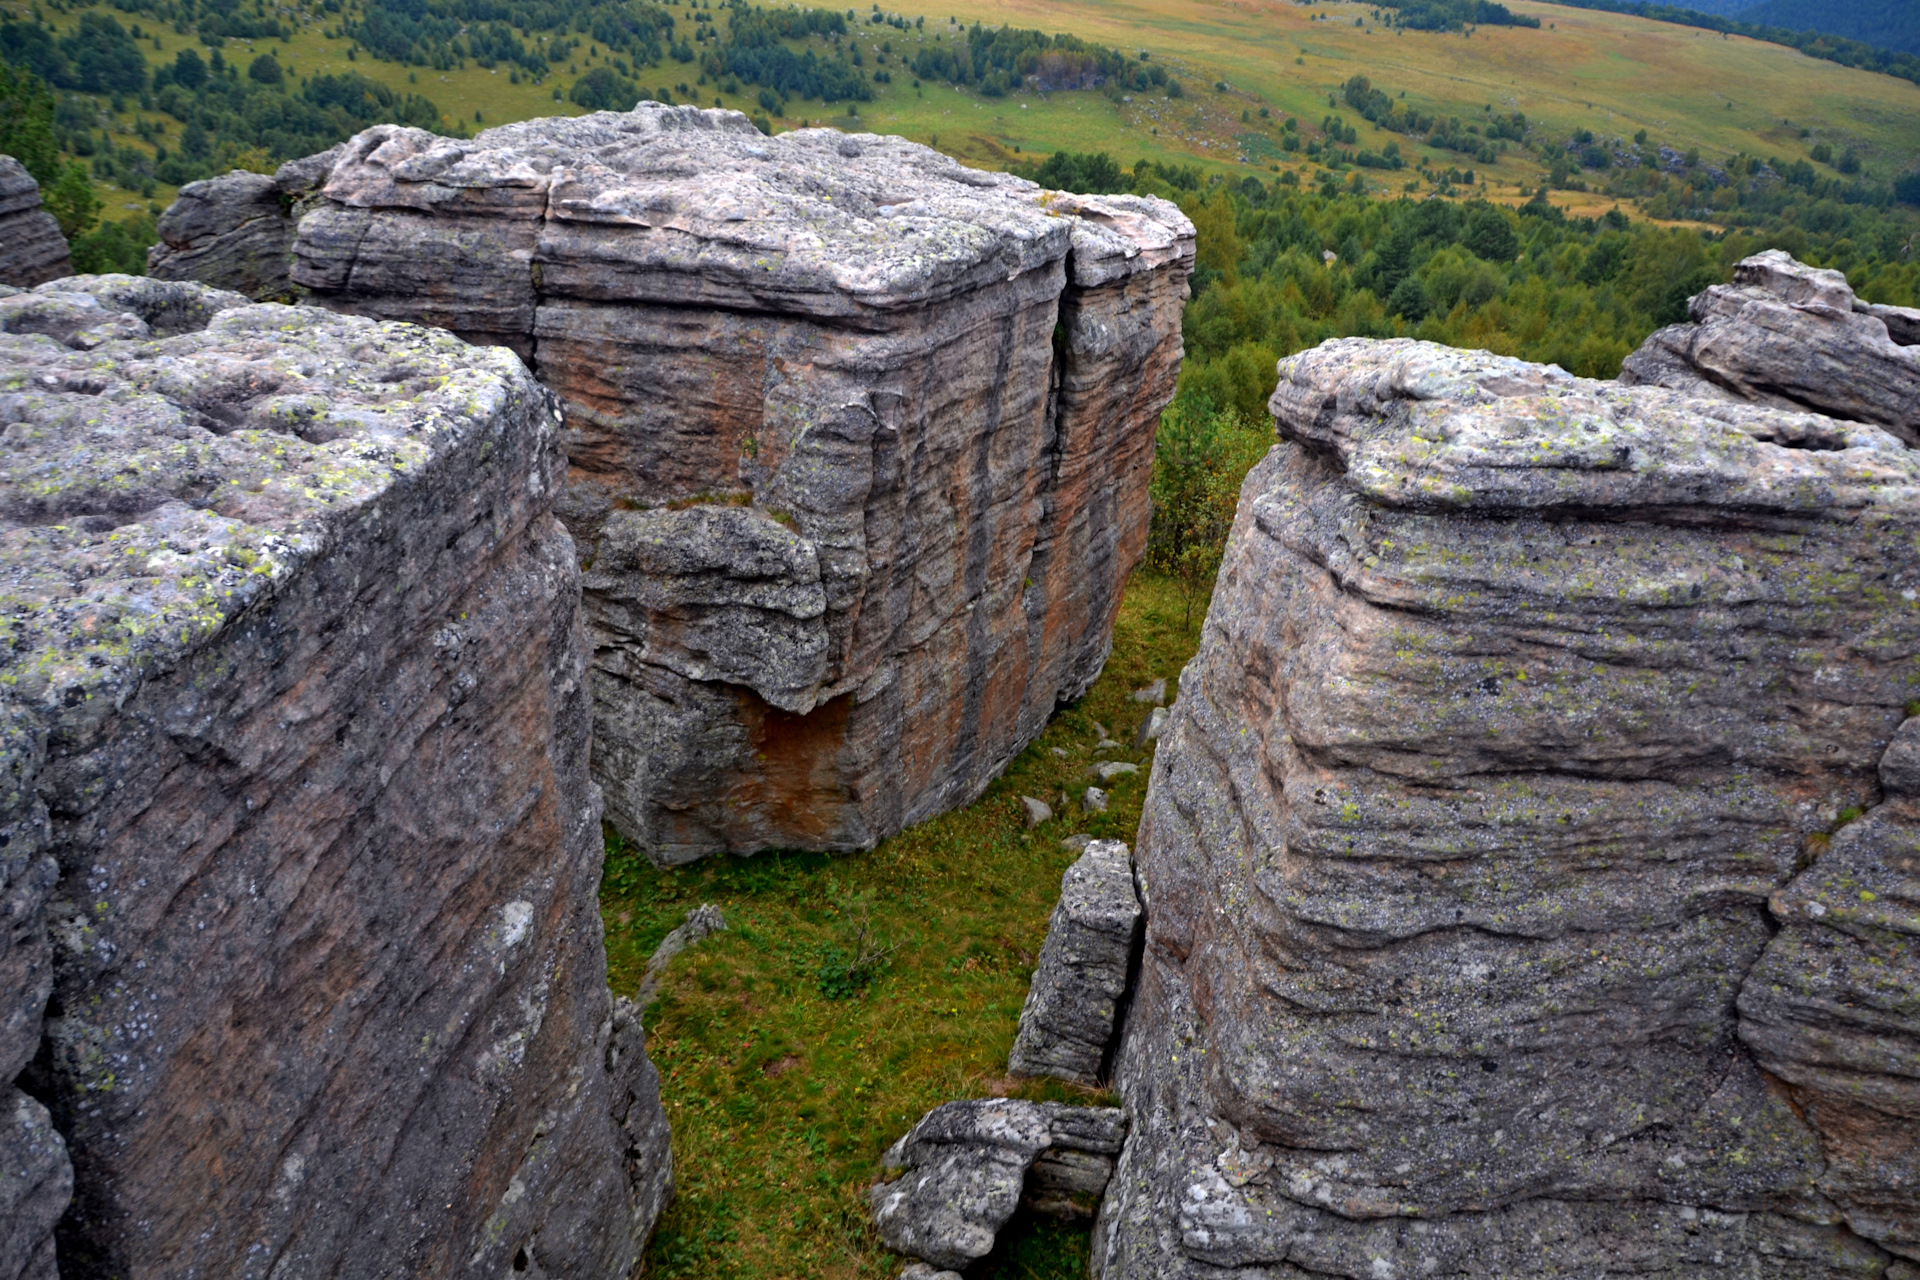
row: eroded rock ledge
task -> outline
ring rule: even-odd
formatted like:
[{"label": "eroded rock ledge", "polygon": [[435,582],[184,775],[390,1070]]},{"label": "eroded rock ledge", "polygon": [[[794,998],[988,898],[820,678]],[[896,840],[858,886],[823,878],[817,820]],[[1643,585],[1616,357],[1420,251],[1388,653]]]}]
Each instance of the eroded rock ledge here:
[{"label": "eroded rock ledge", "polygon": [[39,185],[14,156],[0,155],[0,286],[28,287],[71,274],[69,246],[55,218],[44,210]]},{"label": "eroded rock ledge", "polygon": [[[1833,296],[1797,304],[1798,290],[1833,285],[1789,260],[1747,263],[1738,284],[1694,304],[1698,327],[1660,338],[1677,390],[1573,379],[1556,369],[1409,341],[1335,341],[1282,362],[1272,406],[1282,441],[1248,478],[1200,648],[1160,743],[1136,857],[1149,911],[1146,952],[1115,1074],[1134,1124],[1096,1230],[1095,1273],[1107,1277],[1406,1277],[1634,1274],[1911,1277],[1920,1258],[1920,752],[1908,710],[1920,692],[1920,464],[1883,398],[1820,382],[1857,350],[1883,388],[1906,377],[1914,349],[1890,341],[1890,321]],[[1753,335],[1821,325],[1795,347]]]},{"label": "eroded rock ledge", "polygon": [[[560,511],[581,548],[595,649],[596,767],[613,824],[663,862],[771,846],[854,849],[974,796],[1103,665],[1122,584],[1144,548],[1153,429],[1176,378],[1193,227],[1163,200],[1052,194],[1014,177],[976,172],[904,139],[807,129],[766,139],[736,112],[642,104],[632,113],[520,122],[461,141],[380,126],[278,178],[195,190],[154,270],[213,278],[223,236],[250,254],[279,237],[291,244],[290,282],[321,307],[436,325],[520,352],[564,403],[570,472]],[[266,221],[272,199],[290,202],[298,224]]]},{"label": "eroded rock ledge", "polygon": [[0,301],[0,510],[7,647],[0,679],[0,1083],[0,1275],[53,1276],[55,1219],[61,1276],[626,1275],[668,1189],[665,1125],[636,1020],[609,997],[598,913],[599,803],[587,773],[590,715],[575,552],[550,509],[561,475],[556,406],[511,352],[473,348],[435,330],[275,306],[189,284],[84,276]]}]

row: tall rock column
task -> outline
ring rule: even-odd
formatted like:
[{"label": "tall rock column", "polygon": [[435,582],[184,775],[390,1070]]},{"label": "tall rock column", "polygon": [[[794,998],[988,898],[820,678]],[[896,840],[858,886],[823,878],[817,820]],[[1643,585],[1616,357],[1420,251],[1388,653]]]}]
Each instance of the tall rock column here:
[{"label": "tall rock column", "polygon": [[[1059,701],[1082,693],[1105,660],[1122,584],[1144,548],[1152,431],[1175,383],[1193,229],[1172,205],[1150,198],[1061,196],[1007,175],[979,173],[905,140],[811,129],[765,138],[739,113],[644,103],[634,111],[510,124],[464,141],[383,125],[302,171],[328,170],[293,238],[291,282],[329,309],[428,323],[521,353],[566,406],[569,478],[559,511],[580,546],[594,643],[595,766],[613,824],[662,863],[780,845],[852,850],[974,796],[1034,735]],[[209,186],[187,222],[263,245],[271,236]],[[168,251],[155,269],[206,273],[218,264]]]},{"label": "tall rock column", "polygon": [[0,1115],[0,1156],[38,1156],[33,1187],[0,1179],[0,1273],[51,1276],[48,1228],[73,1189],[57,1243],[62,1277],[616,1276],[629,1270],[667,1190],[665,1125],[635,1019],[609,997],[598,909],[600,803],[588,776],[590,710],[575,551],[550,509],[561,475],[556,405],[510,352],[472,348],[441,332],[245,301],[195,285],[85,276],[0,301],[1,514],[6,564],[1,919],[0,1069],[23,1086]]},{"label": "tall rock column", "polygon": [[1920,689],[1920,458],[1885,428],[1794,410],[1572,378],[1555,369],[1415,342],[1341,340],[1283,361],[1272,406],[1282,441],[1248,477],[1200,648],[1158,750],[1136,858],[1150,908],[1146,952],[1115,1074],[1135,1125],[1096,1229],[1096,1273],[1106,1277],[1657,1275],[1881,1276],[1912,1258],[1913,823],[1889,776],[1889,745]]},{"label": "tall rock column", "polygon": [[0,155],[0,286],[29,287],[71,274],[69,246],[55,218],[43,209],[39,184],[13,156]]}]

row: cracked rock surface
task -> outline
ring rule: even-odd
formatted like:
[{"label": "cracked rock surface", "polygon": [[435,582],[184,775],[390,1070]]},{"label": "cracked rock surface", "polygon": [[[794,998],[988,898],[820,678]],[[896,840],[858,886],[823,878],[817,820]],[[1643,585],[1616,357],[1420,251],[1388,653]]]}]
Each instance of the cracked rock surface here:
[{"label": "cracked rock surface", "polygon": [[1023,1202],[1037,1212],[1065,1218],[1091,1217],[1112,1172],[1112,1163],[1127,1134],[1127,1116],[1122,1110],[997,1098],[946,1103],[930,1112],[882,1157],[883,1169],[900,1172],[897,1178],[874,1185],[869,1194],[875,1222],[889,1248],[940,1267],[960,1269],[991,1253],[997,1234]]},{"label": "cracked rock surface", "polygon": [[1126,843],[1095,839],[1063,875],[1060,898],[1052,914],[1009,1059],[1009,1072],[1020,1075],[1051,1076],[1090,1086],[1100,1081],[1128,982],[1144,913],[1135,888],[1133,862]]},{"label": "cracked rock surface", "polygon": [[53,216],[44,210],[38,183],[14,157],[0,154],[0,285],[25,288],[71,274],[68,244]]},{"label": "cracked rock surface", "polygon": [[0,682],[0,880],[0,1080],[11,1082],[0,1118],[0,1159],[31,1177],[0,1179],[0,1275],[65,1276],[506,1275],[605,1276],[629,1269],[667,1190],[665,1127],[637,1018],[609,998],[597,905],[600,806],[587,772],[590,715],[575,552],[550,510],[561,469],[554,404],[517,359],[428,329],[267,305],[187,283],[80,277],[0,302],[0,623],[7,640]]},{"label": "cracked rock surface", "polygon": [[1792,409],[1572,378],[1553,368],[1410,341],[1338,340],[1284,361],[1271,405],[1282,441],[1248,477],[1199,650],[1160,740],[1135,859],[1152,912],[1115,1076],[1135,1125],[1095,1231],[1094,1270],[1103,1277],[1650,1275],[1901,1276],[1915,1254],[1916,879],[1907,707],[1920,689],[1920,457],[1883,427]]},{"label": "cracked rock surface", "polygon": [[[662,863],[775,846],[852,850],[973,797],[1104,664],[1123,582],[1145,548],[1153,429],[1175,386],[1193,226],[1164,200],[1052,194],[1011,176],[976,172],[904,139],[812,129],[765,138],[739,113],[643,103],[632,112],[520,122],[458,141],[392,125],[369,129],[301,172],[327,171],[291,225],[292,283],[328,309],[432,324],[521,353],[565,405],[569,479],[558,509],[581,549],[594,650],[595,766],[614,826]],[[207,190],[176,221],[242,229],[261,202],[234,187],[229,212]]]}]

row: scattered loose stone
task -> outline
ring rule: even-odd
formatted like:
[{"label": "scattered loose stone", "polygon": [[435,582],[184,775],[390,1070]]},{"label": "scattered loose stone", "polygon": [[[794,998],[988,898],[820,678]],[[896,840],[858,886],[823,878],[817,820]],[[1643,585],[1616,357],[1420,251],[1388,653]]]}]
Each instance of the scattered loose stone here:
[{"label": "scattered loose stone", "polygon": [[1030,796],[1021,796],[1020,801],[1025,811],[1025,820],[1027,829],[1033,829],[1053,818],[1053,809],[1044,801]]},{"label": "scattered loose stone", "polygon": [[1131,693],[1130,700],[1139,703],[1165,704],[1167,680],[1163,677],[1156,679],[1148,685]]},{"label": "scattered loose stone", "polygon": [[868,1192],[875,1222],[887,1247],[943,1268],[963,1268],[991,1252],[997,1235],[1029,1190],[1029,1173],[1043,1153],[1054,1156],[1038,1179],[1037,1198],[1029,1206],[1046,1212],[1081,1217],[1098,1203],[1126,1134],[1127,1119],[1121,1110],[997,1098],[946,1103],[930,1112],[882,1157],[882,1168],[903,1171],[897,1179],[877,1184]]},{"label": "scattered loose stone", "polygon": [[1103,738],[1095,744],[1093,749],[1096,754],[1109,751],[1123,751],[1127,749],[1124,743],[1108,738]]},{"label": "scattered loose stone", "polygon": [[1120,761],[1104,761],[1091,766],[1091,772],[1103,782],[1111,782],[1117,778],[1138,773],[1139,767],[1135,763]]},{"label": "scattered loose stone", "polygon": [[1066,749],[1059,747],[1053,747],[1049,749],[1052,755],[1058,758],[1064,759],[1069,758],[1071,753]]},{"label": "scattered loose stone", "polygon": [[1023,1009],[1008,1067],[1016,1075],[1051,1076],[1086,1085],[1098,1084],[1113,1035],[1142,921],[1142,909],[1135,889],[1132,858],[1125,842],[1094,839],[1066,873]]},{"label": "scattered loose stone", "polygon": [[1136,750],[1142,750],[1160,737],[1170,717],[1170,711],[1164,707],[1155,707],[1136,732],[1134,745]]},{"label": "scattered loose stone", "polygon": [[1108,796],[1107,792],[1097,787],[1088,787],[1084,793],[1082,803],[1086,811],[1094,813],[1106,812],[1108,804]]},{"label": "scattered loose stone", "polygon": [[646,965],[635,1001],[642,1012],[656,1000],[670,962],[681,952],[716,932],[728,929],[723,913],[718,906],[709,903],[700,905],[689,911],[681,924],[671,931],[658,946]]},{"label": "scattered loose stone", "polygon": [[1096,838],[1086,833],[1075,833],[1060,841],[1060,846],[1065,850],[1078,854],[1084,852],[1085,848]]},{"label": "scattered loose stone", "polygon": [[900,1273],[897,1280],[963,1280],[959,1273],[947,1270],[940,1270],[921,1262],[914,1262],[907,1265]]}]

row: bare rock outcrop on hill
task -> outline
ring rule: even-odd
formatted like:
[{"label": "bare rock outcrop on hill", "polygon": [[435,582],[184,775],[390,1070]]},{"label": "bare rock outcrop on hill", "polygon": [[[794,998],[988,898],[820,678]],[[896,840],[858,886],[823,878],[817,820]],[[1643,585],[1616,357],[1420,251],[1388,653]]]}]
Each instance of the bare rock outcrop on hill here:
[{"label": "bare rock outcrop on hill", "polygon": [[[1248,477],[1200,647],[1161,739],[1135,859],[1150,907],[1145,955],[1115,1073],[1135,1126],[1095,1232],[1096,1275],[1120,1277],[1465,1277],[1585,1274],[1839,1276],[1908,1275],[1915,1249],[1920,901],[1906,708],[1920,692],[1920,456],[1881,426],[1782,408],[1574,378],[1556,369],[1415,342],[1338,340],[1284,361],[1272,404],[1282,441]],[[1883,329],[1861,339],[1877,369],[1897,368]],[[1838,405],[1843,393],[1802,389],[1794,394]]]},{"label": "bare rock outcrop on hill", "polygon": [[1102,1079],[1140,934],[1143,910],[1136,890],[1131,852],[1122,841],[1094,840],[1063,875],[1060,898],[1052,914],[1009,1059],[1009,1072],[1018,1075],[1050,1076],[1092,1086]]},{"label": "bare rock outcrop on hill", "polygon": [[[1007,175],[978,173],[904,139],[806,129],[767,139],[738,113],[643,103],[631,113],[519,122],[460,141],[388,125],[365,131],[323,162],[328,174],[293,232],[291,281],[322,307],[436,325],[520,352],[566,405],[570,473],[560,512],[580,545],[595,649],[596,768],[614,825],[662,862],[777,845],[851,850],[974,796],[1103,665],[1123,582],[1144,548],[1153,428],[1176,378],[1193,227],[1163,200],[1054,194]],[[251,225],[226,213],[210,225]]]},{"label": "bare rock outcrop on hill", "polygon": [[556,406],[510,352],[476,349],[434,330],[266,305],[184,283],[81,277],[0,302],[0,522],[6,579],[0,816],[0,1275],[51,1276],[55,1219],[61,1276],[626,1275],[668,1187],[665,1125],[636,1015],[609,997],[598,912],[599,804],[588,773],[590,710],[575,551],[550,509],[561,475]]},{"label": "bare rock outcrop on hill", "polygon": [[27,288],[71,274],[68,244],[55,219],[43,209],[40,188],[23,166],[12,156],[0,155],[0,285]]},{"label": "bare rock outcrop on hill", "polygon": [[1731,284],[1713,286],[1689,300],[1690,322],[1659,330],[1623,363],[1620,381],[1627,385],[1648,385],[1788,408],[1805,408],[1835,417],[1885,426],[1911,446],[1920,442],[1920,310],[1868,304],[1855,297],[1842,272],[1809,267],[1774,249],[1740,262]]},{"label": "bare rock outcrop on hill", "polygon": [[295,227],[318,185],[324,182],[341,147],[284,165],[272,176],[238,170],[184,186],[158,222],[159,241],[148,250],[148,275],[158,279],[200,282],[262,300],[292,300],[293,290],[289,275]]}]

